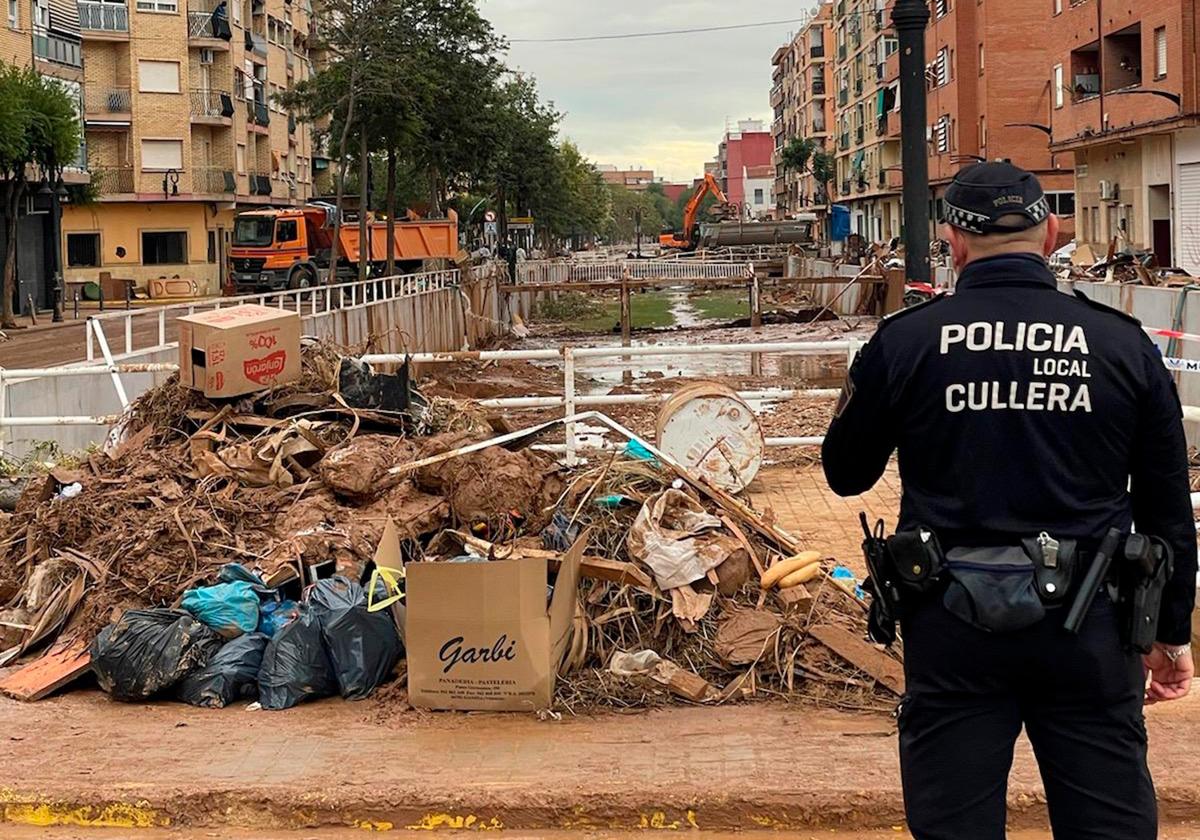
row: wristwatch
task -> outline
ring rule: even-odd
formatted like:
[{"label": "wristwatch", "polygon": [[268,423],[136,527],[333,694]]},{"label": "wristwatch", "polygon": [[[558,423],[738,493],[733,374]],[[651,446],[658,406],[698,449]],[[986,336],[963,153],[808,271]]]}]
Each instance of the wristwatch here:
[{"label": "wristwatch", "polygon": [[1190,654],[1191,650],[1190,644],[1186,644],[1179,646],[1170,646],[1164,645],[1160,648],[1168,660],[1172,664],[1185,655]]}]

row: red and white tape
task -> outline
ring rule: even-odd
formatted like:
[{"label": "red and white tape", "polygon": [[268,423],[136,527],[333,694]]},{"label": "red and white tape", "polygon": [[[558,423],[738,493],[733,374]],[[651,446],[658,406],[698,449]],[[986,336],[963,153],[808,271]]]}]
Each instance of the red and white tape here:
[{"label": "red and white tape", "polygon": [[1200,334],[1192,334],[1176,330],[1147,327],[1142,328],[1151,336],[1190,341],[1200,342]]}]

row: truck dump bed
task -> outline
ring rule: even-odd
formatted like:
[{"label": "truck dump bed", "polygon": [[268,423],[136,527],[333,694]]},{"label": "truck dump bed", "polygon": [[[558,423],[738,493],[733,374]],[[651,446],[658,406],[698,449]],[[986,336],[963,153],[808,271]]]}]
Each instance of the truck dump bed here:
[{"label": "truck dump bed", "polygon": [[[456,219],[428,219],[412,222],[395,222],[395,260],[406,261],[455,257],[458,250]],[[370,242],[368,261],[383,262],[387,257],[387,227],[385,222],[372,222],[368,227]],[[360,233],[358,223],[345,223],[339,230],[340,249],[351,262],[358,262],[360,252]]]}]

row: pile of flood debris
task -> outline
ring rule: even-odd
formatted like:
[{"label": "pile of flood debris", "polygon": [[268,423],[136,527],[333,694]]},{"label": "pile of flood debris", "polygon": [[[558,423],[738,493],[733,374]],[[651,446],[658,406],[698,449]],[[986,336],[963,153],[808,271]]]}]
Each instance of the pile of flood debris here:
[{"label": "pile of flood debris", "polygon": [[[551,591],[559,587],[568,549],[576,555],[578,578],[567,634],[553,642],[554,709],[575,714],[596,708],[790,698],[843,709],[889,710],[903,686],[899,654],[865,642],[866,610],[861,587],[848,570],[775,526],[771,516],[667,458],[647,441],[610,422],[619,445],[592,452],[570,469],[539,445],[556,421],[515,432],[507,419],[466,400],[423,396],[403,369],[393,375],[373,371],[321,343],[308,343],[299,380],[237,399],[210,400],[172,379],[136,400],[103,448],[67,466],[54,464],[28,481],[13,511],[0,518],[0,665],[13,666],[0,682],[0,692],[36,700],[90,673],[119,700],[174,696],[205,706],[243,700],[278,709],[318,696],[366,697],[382,684],[406,680],[405,573],[429,563],[482,565],[511,561],[544,563]],[[475,656],[504,658],[501,642]],[[399,556],[384,562],[382,552],[393,538]]]}]

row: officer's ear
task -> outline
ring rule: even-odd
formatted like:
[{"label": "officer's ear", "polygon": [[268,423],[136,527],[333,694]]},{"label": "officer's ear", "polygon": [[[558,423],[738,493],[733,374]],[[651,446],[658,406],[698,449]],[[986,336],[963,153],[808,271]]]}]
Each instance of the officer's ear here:
[{"label": "officer's ear", "polygon": [[968,250],[966,238],[961,231],[950,225],[946,224],[942,226],[943,236],[949,243],[953,261],[956,268],[960,268],[966,265],[968,257]]},{"label": "officer's ear", "polygon": [[1057,239],[1061,224],[1059,219],[1056,214],[1051,213],[1047,219],[1046,237],[1043,246],[1043,255],[1049,257],[1053,252],[1057,250]]}]

